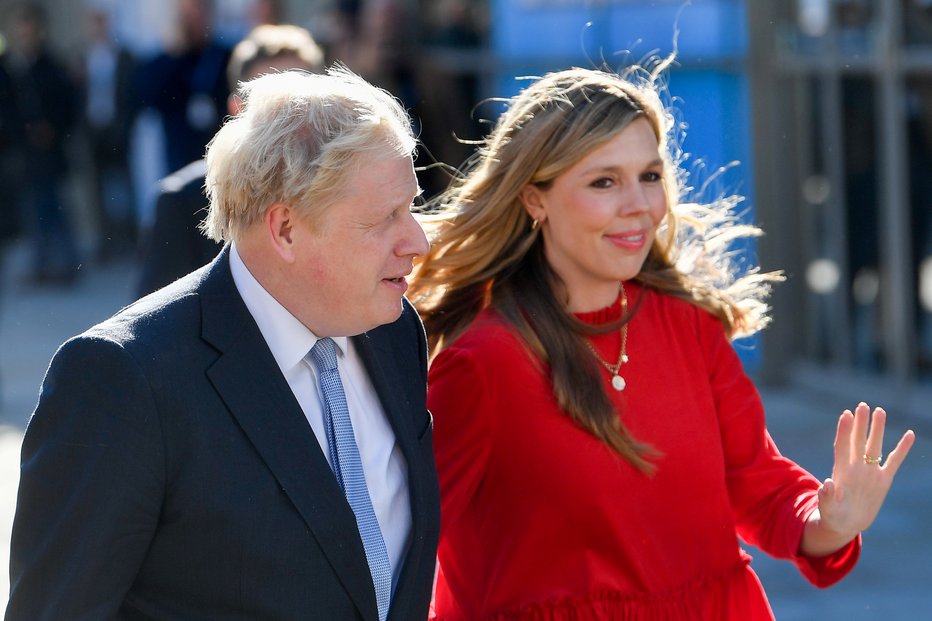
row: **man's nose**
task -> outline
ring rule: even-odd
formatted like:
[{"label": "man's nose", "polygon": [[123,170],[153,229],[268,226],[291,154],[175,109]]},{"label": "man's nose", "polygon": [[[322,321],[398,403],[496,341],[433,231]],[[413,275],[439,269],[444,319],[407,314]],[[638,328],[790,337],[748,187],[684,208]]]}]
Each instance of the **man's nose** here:
[{"label": "man's nose", "polygon": [[399,256],[423,256],[429,251],[430,245],[422,226],[413,213],[409,212],[406,217],[406,224],[404,232],[398,252]]}]

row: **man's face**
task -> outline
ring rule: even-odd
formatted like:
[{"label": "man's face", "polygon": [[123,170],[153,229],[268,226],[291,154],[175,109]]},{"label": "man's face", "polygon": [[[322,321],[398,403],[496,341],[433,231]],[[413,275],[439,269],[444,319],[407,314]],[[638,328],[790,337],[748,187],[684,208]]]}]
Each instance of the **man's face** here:
[{"label": "man's face", "polygon": [[313,222],[302,220],[294,223],[292,231],[296,260],[290,265],[296,308],[289,309],[318,336],[352,336],[398,319],[402,311],[401,300],[407,288],[406,278],[411,272],[414,258],[427,252],[429,245],[422,229],[409,209],[419,190],[411,157],[386,157],[370,156],[361,159],[349,177],[342,196]]}]

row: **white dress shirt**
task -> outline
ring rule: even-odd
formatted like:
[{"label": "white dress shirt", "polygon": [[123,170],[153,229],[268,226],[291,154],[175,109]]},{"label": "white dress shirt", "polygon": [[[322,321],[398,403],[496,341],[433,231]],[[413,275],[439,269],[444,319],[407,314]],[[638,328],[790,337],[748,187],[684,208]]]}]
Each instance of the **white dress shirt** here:
[{"label": "white dress shirt", "polygon": [[[411,514],[408,491],[406,462],[365,368],[350,340],[345,337],[332,337],[337,347],[338,367],[369,492],[391,564],[394,586],[398,580],[411,529]],[[317,377],[317,369],[308,354],[319,338],[275,300],[251,274],[233,244],[230,251],[230,264],[234,282],[250,313],[256,322],[282,373],[304,413],[320,445],[323,455],[330,461],[327,436],[324,426],[324,402]]]}]

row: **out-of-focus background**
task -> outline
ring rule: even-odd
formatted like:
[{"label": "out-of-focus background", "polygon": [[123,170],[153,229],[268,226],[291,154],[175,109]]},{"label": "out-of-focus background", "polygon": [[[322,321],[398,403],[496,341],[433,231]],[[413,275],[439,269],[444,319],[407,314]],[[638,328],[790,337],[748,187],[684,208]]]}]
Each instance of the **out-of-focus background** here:
[{"label": "out-of-focus background", "polygon": [[778,619],[932,619],[932,535],[932,478],[929,474],[932,426],[932,0],[46,0],[30,4],[0,0],[0,603],[6,599],[8,547],[18,476],[18,447],[48,361],[61,342],[134,300],[160,178],[203,155],[204,144],[225,116],[223,66],[229,49],[257,23],[293,23],[307,28],[328,55],[399,96],[414,116],[423,144],[417,162],[427,195],[440,191],[449,177],[440,164],[457,167],[474,148],[456,139],[478,139],[499,108],[487,98],[511,95],[531,76],[574,65],[616,68],[676,49],[678,60],[665,76],[695,199],[737,193],[745,196],[743,217],[763,226],[767,236],[737,252],[788,275],[773,295],[774,323],[761,337],[737,344],[748,371],[757,379],[768,407],[769,426],[781,449],[820,477],[829,476],[835,417],[858,400],[885,405],[890,415],[888,445],[910,426],[920,437],[879,519],[866,534],[862,562],[843,583],[825,592],[808,586],[789,564],[753,554]]}]

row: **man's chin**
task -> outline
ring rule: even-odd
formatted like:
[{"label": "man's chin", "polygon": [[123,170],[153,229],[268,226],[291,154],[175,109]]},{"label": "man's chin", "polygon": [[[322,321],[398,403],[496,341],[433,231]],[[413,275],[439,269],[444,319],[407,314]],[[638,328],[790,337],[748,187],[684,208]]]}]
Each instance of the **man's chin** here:
[{"label": "man's chin", "polygon": [[373,314],[365,327],[355,332],[355,334],[360,334],[377,328],[381,326],[391,324],[397,321],[400,317],[403,311],[403,307],[399,299],[397,305],[390,307],[385,307],[376,314]]},{"label": "man's chin", "polygon": [[384,325],[388,324],[393,323],[398,320],[401,316],[403,311],[403,307],[400,300],[397,304],[390,312],[388,311],[385,313],[384,320],[380,325]]}]

